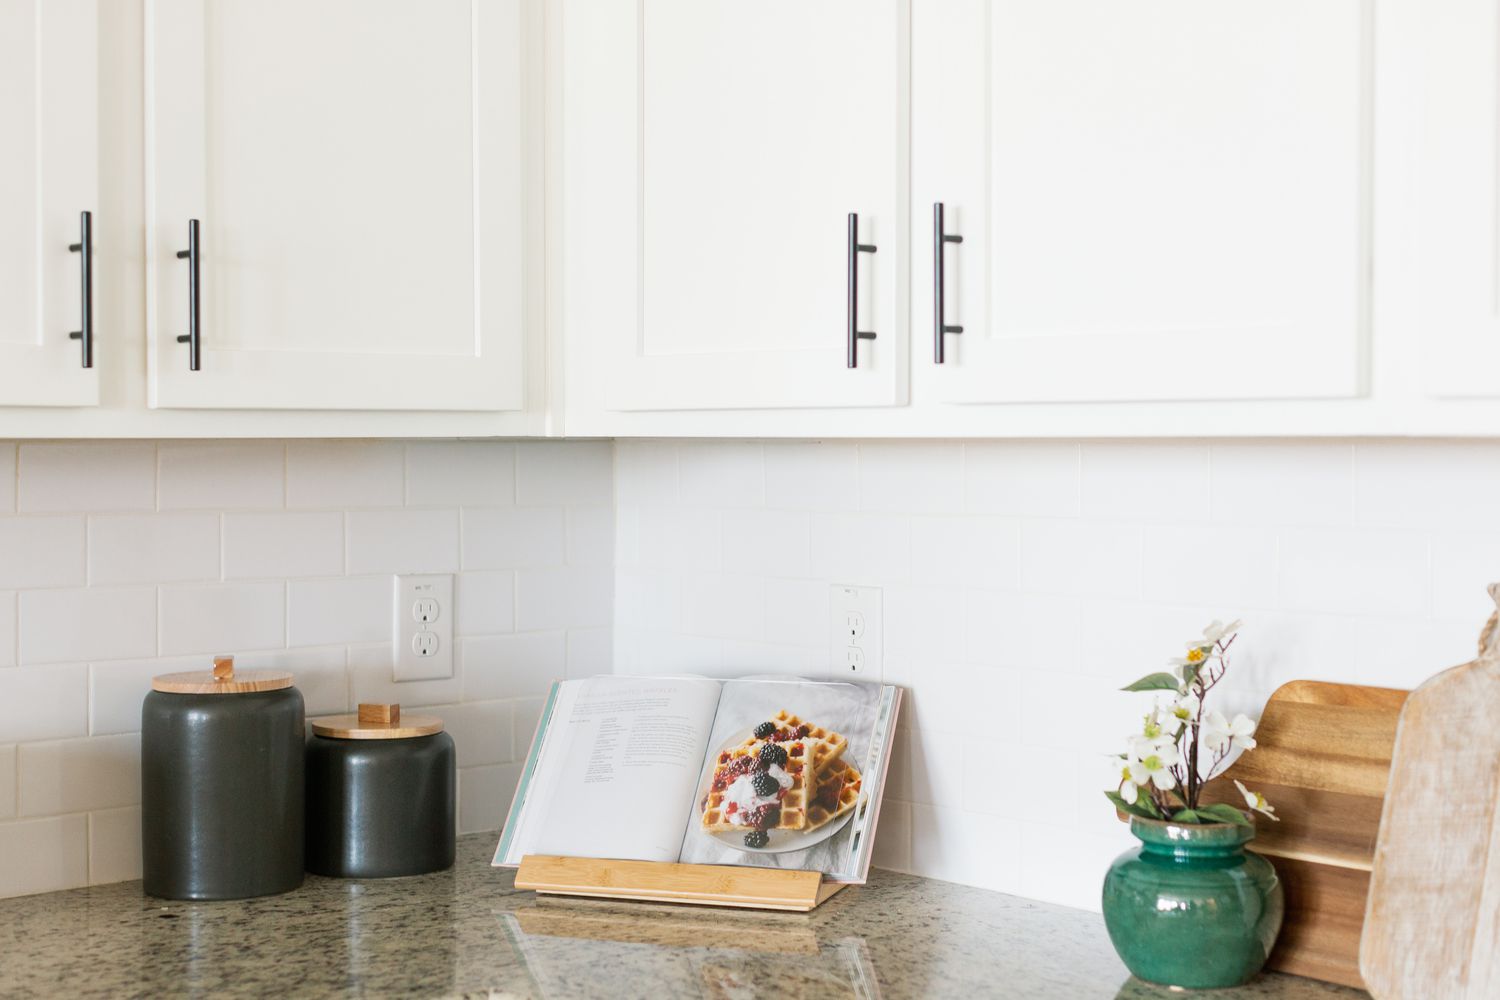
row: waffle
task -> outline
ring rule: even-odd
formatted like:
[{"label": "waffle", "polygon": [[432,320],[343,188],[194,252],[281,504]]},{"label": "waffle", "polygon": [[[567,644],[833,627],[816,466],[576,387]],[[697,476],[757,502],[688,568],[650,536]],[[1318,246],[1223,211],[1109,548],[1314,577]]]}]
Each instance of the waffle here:
[{"label": "waffle", "polygon": [[[816,725],[809,724],[784,709],[768,720],[777,727],[778,742],[786,743],[797,738],[805,738],[812,742],[813,771],[819,775],[842,755],[848,744],[845,736]],[[762,741],[752,735],[743,745],[748,746]],[[794,736],[803,725],[808,731],[800,737]]]},{"label": "waffle", "polygon": [[825,773],[818,776],[817,789],[807,808],[807,831],[816,829],[854,808],[859,801],[862,783],[861,774],[847,761],[839,760]]},{"label": "waffle", "polygon": [[[749,824],[732,822],[726,811],[724,788],[741,774],[755,772],[753,767],[747,772],[745,760],[758,761],[761,740],[720,753],[709,791],[704,800],[701,826],[709,832],[745,831],[763,828]],[[793,781],[781,797],[777,823],[763,827],[768,830],[805,830],[807,822],[808,782],[811,772],[802,760],[807,748],[806,742],[799,740],[783,744],[789,755],[785,769]]]}]

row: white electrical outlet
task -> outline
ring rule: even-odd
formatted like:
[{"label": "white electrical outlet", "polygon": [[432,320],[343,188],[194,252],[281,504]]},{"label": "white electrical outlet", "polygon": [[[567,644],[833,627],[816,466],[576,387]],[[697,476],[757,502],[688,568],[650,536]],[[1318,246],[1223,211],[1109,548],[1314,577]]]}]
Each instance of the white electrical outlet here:
[{"label": "white electrical outlet", "polygon": [[829,674],[833,679],[846,678],[874,681],[882,680],[882,648],[883,632],[881,619],[882,593],[879,588],[833,584],[830,591],[830,623]]},{"label": "white electrical outlet", "polygon": [[397,575],[394,579],[393,630],[393,675],[396,682],[452,678],[453,674],[453,577],[449,574],[433,575]]}]

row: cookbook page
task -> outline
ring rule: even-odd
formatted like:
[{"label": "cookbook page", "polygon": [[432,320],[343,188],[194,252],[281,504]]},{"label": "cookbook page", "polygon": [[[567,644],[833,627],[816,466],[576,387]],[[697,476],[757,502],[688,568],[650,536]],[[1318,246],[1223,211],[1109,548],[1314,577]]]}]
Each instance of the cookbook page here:
[{"label": "cookbook page", "polygon": [[495,858],[495,864],[517,864],[526,853],[658,861],[676,861],[682,830],[719,696],[719,682],[701,678],[605,677],[565,682],[555,686]]},{"label": "cookbook page", "polygon": [[706,759],[696,788],[693,814],[682,840],[680,859],[685,862],[817,870],[841,881],[864,881],[892,739],[899,689],[868,683],[816,682],[793,679],[724,681]]}]

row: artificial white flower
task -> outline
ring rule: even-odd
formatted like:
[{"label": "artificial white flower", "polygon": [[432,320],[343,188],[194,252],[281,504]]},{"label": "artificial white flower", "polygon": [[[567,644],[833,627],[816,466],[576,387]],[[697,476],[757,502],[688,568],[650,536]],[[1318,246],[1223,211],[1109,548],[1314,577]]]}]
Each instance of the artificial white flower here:
[{"label": "artificial white flower", "polygon": [[1189,693],[1178,696],[1170,706],[1165,710],[1164,717],[1168,727],[1179,729],[1184,725],[1190,724],[1198,718],[1200,703],[1198,696]]},{"label": "artificial white flower", "polygon": [[1279,817],[1274,814],[1274,807],[1269,804],[1261,793],[1252,791],[1236,778],[1234,782],[1241,793],[1250,809],[1260,813],[1275,821],[1279,821]]},{"label": "artificial white flower", "polygon": [[1172,790],[1178,782],[1169,769],[1180,760],[1176,747],[1169,744],[1160,747],[1138,759],[1132,759],[1127,765],[1127,770],[1133,782],[1139,785],[1144,785],[1149,781],[1161,790]]},{"label": "artificial white flower", "polygon": [[1169,664],[1180,669],[1189,667],[1196,668],[1200,667],[1206,662],[1211,646],[1205,647],[1198,647],[1194,646],[1182,657],[1175,657],[1168,660]]},{"label": "artificial white flower", "polygon": [[1215,646],[1223,639],[1236,633],[1242,626],[1242,620],[1235,620],[1227,624],[1223,623],[1216,619],[1204,628],[1202,638],[1188,642],[1189,648],[1199,648]]},{"label": "artificial white flower", "polygon": [[1122,770],[1122,777],[1119,792],[1122,799],[1129,804],[1134,804],[1139,796],[1138,788],[1127,765]]},{"label": "artificial white flower", "polygon": [[1253,749],[1257,744],[1253,737],[1257,724],[1242,713],[1236,715],[1233,721],[1227,721],[1221,712],[1213,711],[1203,723],[1203,743],[1215,752],[1223,752],[1228,750],[1232,744],[1243,750]]}]

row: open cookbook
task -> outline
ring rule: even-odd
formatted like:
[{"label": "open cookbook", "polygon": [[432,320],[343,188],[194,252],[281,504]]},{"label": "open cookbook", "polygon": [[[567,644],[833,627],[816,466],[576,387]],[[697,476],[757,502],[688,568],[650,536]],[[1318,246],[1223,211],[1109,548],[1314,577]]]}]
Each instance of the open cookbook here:
[{"label": "open cookbook", "polygon": [[708,678],[605,676],[554,683],[546,702],[493,863],[513,867],[529,854],[817,870],[833,882],[865,882],[894,733],[901,689],[877,684],[774,679],[714,680]]}]

